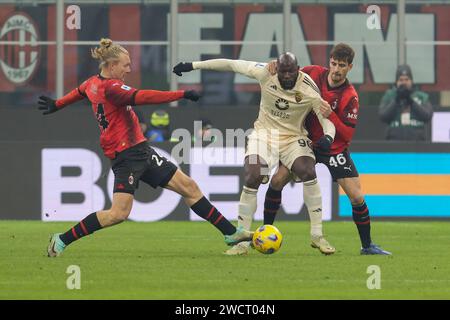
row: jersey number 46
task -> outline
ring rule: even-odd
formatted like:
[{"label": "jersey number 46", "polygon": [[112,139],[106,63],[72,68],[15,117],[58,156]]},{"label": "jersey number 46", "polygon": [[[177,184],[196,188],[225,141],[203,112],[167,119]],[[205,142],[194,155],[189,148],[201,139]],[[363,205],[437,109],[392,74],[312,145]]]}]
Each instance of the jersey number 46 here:
[{"label": "jersey number 46", "polygon": [[334,167],[338,167],[338,165],[342,165],[346,164],[346,159],[344,155],[345,154],[341,154],[343,153],[339,154],[335,157],[331,156],[329,161],[329,165]]}]

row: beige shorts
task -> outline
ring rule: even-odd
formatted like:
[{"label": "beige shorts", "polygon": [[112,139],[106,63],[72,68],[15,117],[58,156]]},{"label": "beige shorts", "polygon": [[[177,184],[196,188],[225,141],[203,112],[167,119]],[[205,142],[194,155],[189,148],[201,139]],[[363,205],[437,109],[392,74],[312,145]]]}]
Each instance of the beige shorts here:
[{"label": "beige shorts", "polygon": [[249,163],[256,163],[256,157],[252,157],[252,155],[257,155],[263,159],[268,164],[268,168],[261,172],[264,175],[269,175],[273,168],[277,166],[280,162],[290,170],[294,162],[298,157],[307,156],[315,159],[314,153],[311,146],[311,140],[304,136],[299,136],[298,140],[287,143],[278,143],[270,142],[269,144],[267,137],[254,131],[248,138],[245,156],[249,156]]}]

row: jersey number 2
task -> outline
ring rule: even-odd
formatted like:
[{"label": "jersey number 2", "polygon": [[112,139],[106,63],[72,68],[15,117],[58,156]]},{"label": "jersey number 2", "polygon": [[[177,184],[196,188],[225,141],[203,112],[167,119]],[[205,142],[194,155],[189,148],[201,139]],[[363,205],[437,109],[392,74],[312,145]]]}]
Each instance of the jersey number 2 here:
[{"label": "jersey number 2", "polygon": [[154,154],[153,154],[151,158],[156,162],[157,166],[161,166],[163,162],[163,160],[158,158],[158,156]]},{"label": "jersey number 2", "polygon": [[97,112],[96,114],[97,120],[99,124],[103,130],[106,130],[109,125],[109,122],[108,122],[104,113],[104,109],[103,104],[98,104],[97,107]]}]

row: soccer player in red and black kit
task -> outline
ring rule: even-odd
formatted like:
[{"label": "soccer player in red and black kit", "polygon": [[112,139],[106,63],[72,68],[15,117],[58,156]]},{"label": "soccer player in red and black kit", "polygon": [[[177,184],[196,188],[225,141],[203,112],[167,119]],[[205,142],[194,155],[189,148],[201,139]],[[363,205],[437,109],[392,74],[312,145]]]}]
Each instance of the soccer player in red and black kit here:
[{"label": "soccer player in red and black kit", "polygon": [[[355,51],[348,45],[341,43],[333,47],[330,54],[329,69],[319,66],[306,66],[300,70],[309,74],[320,89],[322,97],[330,105],[321,107],[321,113],[331,121],[336,126],[336,135],[329,152],[325,154],[314,148],[317,163],[322,163],[327,166],[334,181],[338,183],[347,195],[352,205],[352,216],[358,230],[362,246],[361,255],[370,255],[374,254],[387,255],[392,254],[382,249],[371,241],[369,210],[363,196],[358,172],[348,150],[357,122],[359,107],[358,96],[354,88],[347,79],[347,73],[351,70]],[[273,224],[276,213],[280,206],[282,189],[291,180],[291,174],[286,167],[280,166],[277,172],[272,178],[266,194],[264,214],[264,224]],[[310,113],[306,121],[306,127],[313,142],[313,146],[324,134],[315,114]]]},{"label": "soccer player in red and black kit", "polygon": [[141,131],[138,119],[131,106],[136,105],[165,103],[185,98],[196,102],[201,97],[196,91],[171,91],[137,90],[124,84],[125,76],[131,72],[131,62],[127,50],[108,39],[101,39],[99,47],[92,50],[92,57],[100,61],[100,73],[91,77],[62,98],[55,100],[44,96],[40,97],[39,103],[44,115],[50,114],[80,100],[87,99],[91,102],[93,111],[100,128],[100,143],[106,157],[110,158],[115,178],[112,205],[110,209],[92,213],[66,232],[54,234],[47,249],[49,258],[59,256],[69,244],[100,229],[123,222],[130,215],[135,191],[138,185],[140,179],[154,188],[161,187],[172,190],[183,196],[186,203],[194,212],[211,223],[223,233],[227,245],[234,245],[242,241],[250,241],[253,233],[234,226],[204,197],[197,184],[169,161],[155,152],[148,144]]}]

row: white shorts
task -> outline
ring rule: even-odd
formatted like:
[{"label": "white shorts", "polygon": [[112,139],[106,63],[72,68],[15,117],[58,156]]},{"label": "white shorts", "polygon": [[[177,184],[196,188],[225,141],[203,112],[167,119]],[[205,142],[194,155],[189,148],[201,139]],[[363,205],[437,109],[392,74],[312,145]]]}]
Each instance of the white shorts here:
[{"label": "white shorts", "polygon": [[294,162],[298,157],[305,156],[312,157],[315,161],[315,156],[311,144],[311,140],[304,136],[299,136],[298,139],[287,143],[281,143],[275,140],[277,142],[268,142],[267,136],[256,131],[254,131],[248,138],[246,149],[245,157],[249,157],[249,164],[256,163],[256,157],[253,158],[252,155],[257,155],[263,159],[267,164],[268,168],[261,172],[262,175],[269,175],[273,168],[277,166],[280,162],[290,170]]}]

